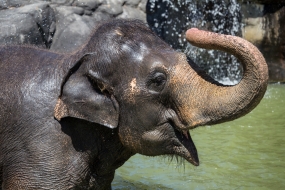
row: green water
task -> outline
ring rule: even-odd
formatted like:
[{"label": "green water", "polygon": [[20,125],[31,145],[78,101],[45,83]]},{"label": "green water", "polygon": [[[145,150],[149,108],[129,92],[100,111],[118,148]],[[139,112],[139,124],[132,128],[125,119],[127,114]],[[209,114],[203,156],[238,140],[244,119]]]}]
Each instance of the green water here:
[{"label": "green water", "polygon": [[200,161],[200,166],[195,167],[186,162],[182,162],[170,161],[166,158],[158,157],[148,157],[139,155],[135,155],[120,168],[116,171],[116,175],[112,185],[113,189],[119,190],[124,189],[148,190],[153,189],[158,190],[173,189],[177,190],[194,189],[202,190],[207,189],[256,189],[260,190],[271,189],[285,189],[285,85],[275,84],[269,86],[264,98],[257,108],[247,115],[237,120],[219,125],[202,127],[195,129],[191,134],[198,150]]}]

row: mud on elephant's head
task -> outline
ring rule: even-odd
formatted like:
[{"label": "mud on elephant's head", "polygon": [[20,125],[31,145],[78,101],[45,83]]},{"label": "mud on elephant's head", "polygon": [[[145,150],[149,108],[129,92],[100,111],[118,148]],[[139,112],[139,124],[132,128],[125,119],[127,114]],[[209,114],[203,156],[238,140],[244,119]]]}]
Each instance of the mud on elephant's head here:
[{"label": "mud on elephant's head", "polygon": [[174,50],[146,27],[143,23],[137,21],[115,20],[99,26],[92,35],[87,45],[81,51],[86,52],[74,66],[68,74],[62,87],[62,91],[55,110],[55,115],[59,120],[63,117],[70,116],[94,122],[113,129],[118,132],[122,144],[134,153],[154,156],[159,155],[178,155],[195,165],[199,165],[197,152],[190,135],[189,130],[202,125],[219,123],[235,119],[251,111],[260,101],[266,91],[267,81],[267,66],[260,52],[251,44],[237,37],[221,35],[193,29],[188,30],[186,34],[187,39],[193,44],[203,48],[211,48],[226,51],[236,56],[242,62],[244,69],[244,77],[237,86],[224,86],[207,76],[203,76],[195,71],[187,61],[186,56]]}]

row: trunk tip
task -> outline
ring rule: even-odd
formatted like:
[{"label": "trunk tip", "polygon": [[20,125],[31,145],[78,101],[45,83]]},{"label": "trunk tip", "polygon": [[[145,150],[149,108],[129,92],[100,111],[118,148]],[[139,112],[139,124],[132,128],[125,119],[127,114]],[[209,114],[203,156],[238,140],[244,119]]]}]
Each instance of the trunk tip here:
[{"label": "trunk tip", "polygon": [[197,36],[200,32],[201,31],[197,28],[190,28],[192,29],[188,29],[186,32],[186,39],[190,42],[192,42]]}]

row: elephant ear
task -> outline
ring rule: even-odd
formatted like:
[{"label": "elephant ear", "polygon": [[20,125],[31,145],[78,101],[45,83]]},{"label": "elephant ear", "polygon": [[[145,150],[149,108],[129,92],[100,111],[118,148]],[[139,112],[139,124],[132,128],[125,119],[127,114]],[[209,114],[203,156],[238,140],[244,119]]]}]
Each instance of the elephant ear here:
[{"label": "elephant ear", "polygon": [[109,128],[116,128],[118,125],[119,111],[119,107],[117,101],[113,95],[113,91],[111,86],[100,76],[99,71],[89,70],[87,68],[88,62],[92,61],[91,60],[91,55],[86,53],[70,70],[66,76],[64,81],[61,87],[61,93],[57,101],[54,111],[54,117],[59,121],[63,118],[67,117],[71,117],[85,120],[91,122],[100,124]]}]

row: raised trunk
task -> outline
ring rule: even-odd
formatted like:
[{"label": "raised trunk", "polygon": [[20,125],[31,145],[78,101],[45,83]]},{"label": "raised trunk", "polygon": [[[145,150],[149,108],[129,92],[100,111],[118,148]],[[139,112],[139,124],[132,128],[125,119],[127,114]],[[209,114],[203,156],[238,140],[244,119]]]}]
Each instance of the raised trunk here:
[{"label": "raised trunk", "polygon": [[173,71],[172,80],[172,84],[176,92],[174,95],[175,99],[174,102],[180,118],[185,125],[185,129],[190,129],[201,125],[210,124],[215,124],[235,119],[249,113],[252,109],[256,107],[261,100],[267,88],[268,74],[268,70],[267,65],[262,55],[256,47],[242,38],[203,31],[196,29],[191,29],[186,32],[186,37],[189,42],[194,45],[202,48],[222,50],[236,56],[243,65],[244,73],[242,80],[237,85],[231,86],[225,86],[213,81],[206,80],[193,70],[186,62],[183,58]]}]

